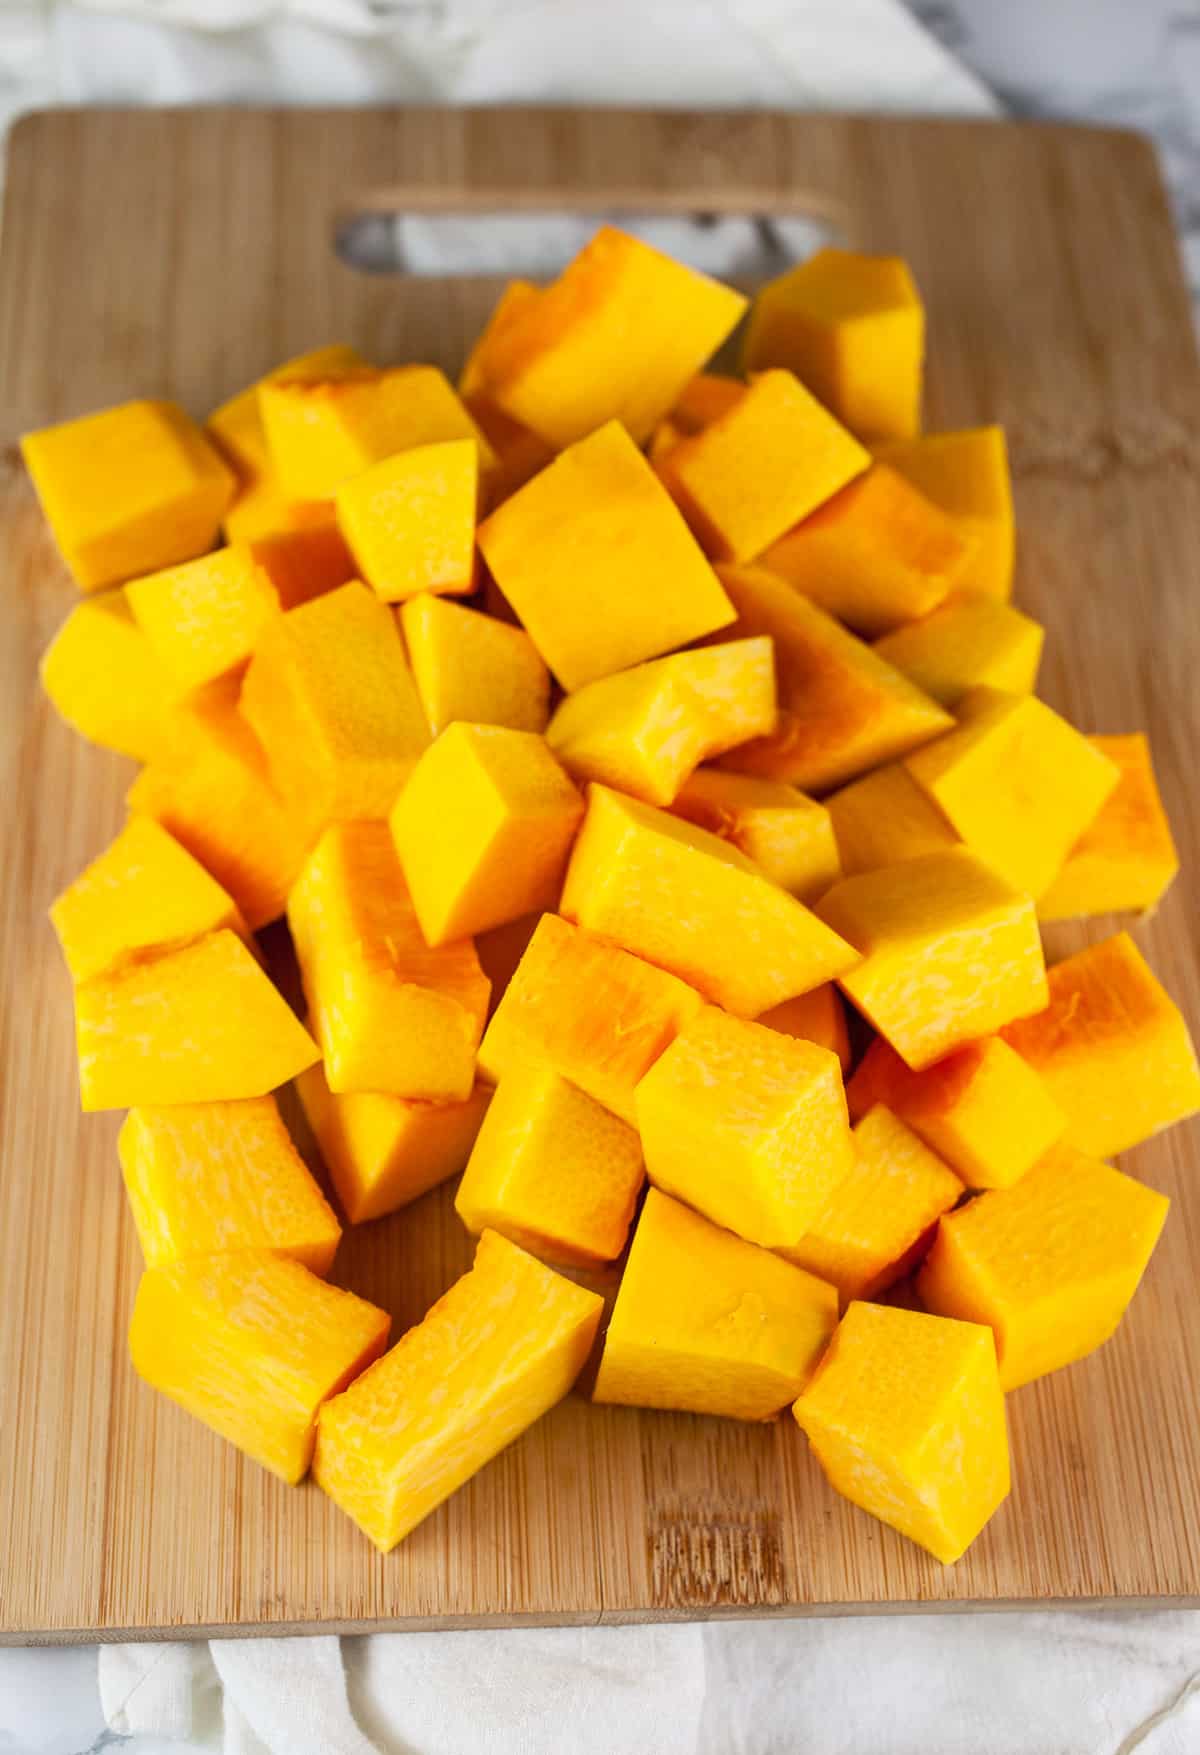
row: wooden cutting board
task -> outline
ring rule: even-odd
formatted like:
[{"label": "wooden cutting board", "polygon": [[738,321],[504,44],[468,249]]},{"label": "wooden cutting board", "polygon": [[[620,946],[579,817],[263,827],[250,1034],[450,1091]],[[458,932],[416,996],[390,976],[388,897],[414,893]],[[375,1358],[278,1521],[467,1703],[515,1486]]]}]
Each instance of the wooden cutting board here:
[{"label": "wooden cutting board", "polygon": [[[19,432],[139,393],[176,396],[199,415],[285,355],[338,338],[379,359],[458,363],[498,284],[361,275],[338,263],[331,246],[338,222],[354,209],[604,209],[831,213],[853,241],[907,255],[929,304],[931,427],[1001,420],[1012,437],[1020,527],[1019,602],[1049,625],[1045,694],[1087,731],[1149,730],[1186,872],[1138,940],[1194,1022],[1200,1018],[1196,949],[1200,824],[1195,796],[1200,650],[1199,372],[1173,234],[1151,149],[1130,135],[1068,128],[781,116],[415,110],[404,112],[73,112],[27,118],[12,138],[0,271],[1,846],[0,851],[0,1630],[10,1640],[629,1619],[733,1613],[1200,1599],[1200,1182],[1194,1133],[1182,1128],[1129,1156],[1127,1166],[1175,1199],[1165,1236],[1127,1323],[1097,1356],[1010,1398],[1016,1490],[963,1562],[947,1570],[828,1492],[791,1418],[764,1427],[592,1407],[573,1397],[383,1559],[312,1485],[288,1490],[140,1384],[126,1362],[124,1334],[140,1263],[113,1149],[119,1117],[78,1114],[68,982],[44,915],[48,901],[118,827],[130,766],[86,746],[55,721],[37,691],[36,659],[74,598],[42,525],[15,449]],[[466,1265],[469,1247],[443,1190],[406,1212],[347,1236],[336,1277],[392,1310],[400,1333]],[[1056,950],[1086,936],[1058,931]]]}]

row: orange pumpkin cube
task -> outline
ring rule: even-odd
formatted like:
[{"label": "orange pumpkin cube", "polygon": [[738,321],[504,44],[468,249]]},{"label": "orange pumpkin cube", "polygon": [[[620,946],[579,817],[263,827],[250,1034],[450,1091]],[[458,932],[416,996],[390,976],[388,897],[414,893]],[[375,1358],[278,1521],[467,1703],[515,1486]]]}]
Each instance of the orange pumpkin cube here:
[{"label": "orange pumpkin cube", "polygon": [[194,422],[180,407],[169,401],[139,400],[38,430],[21,438],[21,452],[54,539],[77,584],[84,590],[101,589],[202,554],[213,545],[235,490],[234,475]]},{"label": "orange pumpkin cube", "polygon": [[853,1162],[853,1153],[840,1067],[836,1055],[815,1045],[707,1007],[688,1022],[638,1084],[636,1095],[637,1120],[650,1182],[741,1236],[770,1248],[797,1244]]},{"label": "orange pumpkin cube", "polygon": [[486,1231],[480,1241],[473,1266],[382,1359],[321,1409],[313,1469],[315,1480],[385,1553],[438,1505],[568,1393],[592,1348],[603,1300],[547,1268],[494,1232]]},{"label": "orange pumpkin cube", "polygon": [[770,1420],[800,1392],[828,1343],[838,1318],[835,1289],[724,1230],[652,1187],[645,1200],[608,1328],[593,1395],[596,1402],[689,1411],[746,1420]]},{"label": "orange pumpkin cube", "polygon": [[380,818],[387,814],[430,737],[393,615],[363,584],[353,582],[270,621],[262,630],[243,685],[240,708],[263,746],[274,783],[283,799],[317,826],[336,820]]},{"label": "orange pumpkin cube", "polygon": [[259,393],[263,383],[313,379],[332,379],[364,368],[367,364],[357,350],[347,345],[337,343],[319,347],[287,360],[223,403],[210,415],[207,424],[208,433],[245,482],[255,482],[269,475],[271,466],[270,453],[259,405]]},{"label": "orange pumpkin cube", "polygon": [[1002,878],[1037,898],[1047,889],[1079,835],[1092,822],[1121,776],[1115,764],[1037,697],[980,687],[968,694],[959,705],[959,726],[926,748],[905,757],[909,773],[935,803],[971,851]]},{"label": "orange pumpkin cube", "polygon": [[827,501],[870,464],[870,454],[789,371],[765,371],[720,414],[672,447],[659,463],[659,474],[707,552],[722,560],[745,561],[763,553],[787,531]]},{"label": "orange pumpkin cube", "polygon": [[943,1218],[917,1283],[922,1302],[933,1312],[990,1326],[994,1332],[1003,1389],[1010,1390],[1088,1355],[1114,1333],[1140,1281],[1166,1219],[1169,1204],[1166,1197],[1114,1169],[1065,1147],[1051,1153],[1014,1187],[987,1193]]},{"label": "orange pumpkin cube", "polygon": [[784,1002],[761,1014],[755,1022],[787,1035],[815,1043],[836,1055],[844,1075],[850,1070],[851,1054],[845,1005],[835,984],[830,982]]},{"label": "orange pumpkin cube", "polygon": [[876,641],[874,650],[931,696],[951,710],[975,686],[986,685],[1016,693],[1030,693],[1035,689],[1044,639],[1044,628],[1003,601],[982,595],[964,594],[959,590],[933,611]]},{"label": "orange pumpkin cube", "polygon": [[959,1559],[1010,1491],[1010,1467],[1004,1403],[991,1330],[985,1326],[861,1302],[851,1303],[819,1367],[793,1409],[831,1486],[855,1504],[949,1564]]},{"label": "orange pumpkin cube", "polygon": [[777,884],[805,902],[823,893],[842,874],[831,820],[825,807],[784,782],[700,767],[684,783],[670,804],[671,812],[730,842],[764,871]]},{"label": "orange pumpkin cube", "polygon": [[322,1276],[329,1271],[342,1232],[335,1216],[293,1144],[272,1095],[238,1101],[132,1108],[119,1133],[118,1149],[125,1186],[147,1269],[159,1268],[200,1255],[241,1250],[264,1250],[290,1257]]},{"label": "orange pumpkin cube", "polygon": [[570,445],[618,418],[636,443],[643,442],[693,377],[732,331],[746,306],[744,296],[672,260],[635,237],[603,225],[554,282],[531,297],[510,294],[472,359],[482,389],[494,404],[557,448]]},{"label": "orange pumpkin cube", "polygon": [[484,1119],[456,1196],[455,1209],[469,1232],[477,1235],[488,1228],[551,1262],[582,1266],[614,1260],[624,1247],[645,1172],[638,1131],[545,1064],[532,1063],[507,1071]]},{"label": "orange pumpkin cube", "polygon": [[534,282],[515,277],[506,284],[488,318],[467,355],[458,379],[458,391],[464,399],[474,396],[483,396],[486,390],[486,361],[489,348],[510,322],[529,309],[540,296],[541,290]]},{"label": "orange pumpkin cube", "polygon": [[1039,919],[1050,921],[1120,910],[1150,911],[1157,905],[1179,869],[1178,855],[1156,783],[1147,738],[1142,734],[1089,737],[1087,741],[1118,768],[1121,777],[1094,819],[1072,847],[1061,869],[1038,900]]},{"label": "orange pumpkin cube", "polygon": [[1048,970],[1048,1004],[1035,1015],[1010,1024],[1003,1032],[1006,1041],[1037,1071],[1068,1119],[1064,1140],[1079,1151],[1102,1157],[1125,1150],[1200,1109],[1200,1071],[1184,1017],[1153,975],[1128,933],[1121,933],[1059,962]]},{"label": "orange pumpkin cube", "polygon": [[854,1151],[851,1164],[798,1244],[780,1251],[784,1258],[836,1287],[843,1307],[857,1299],[873,1299],[911,1270],[941,1217],[963,1196],[963,1185],[953,1171],[892,1112],[880,1103],[867,1111],[853,1128]]},{"label": "orange pumpkin cube", "polygon": [[597,680],[566,697],[555,711],[546,740],[570,773],[582,780],[599,780],[652,804],[670,805],[696,764],[774,729],[776,714],[774,657],[769,638],[719,643],[670,655]]},{"label": "orange pumpkin cube", "polygon": [[924,338],[924,311],[910,271],[901,258],[826,248],[763,287],[754,299],[741,358],[748,373],[779,365],[794,371],[835,415],[862,438],[907,438],[919,432]]},{"label": "orange pumpkin cube", "polygon": [[466,1100],[473,1085],[476,1053],[486,1012],[489,987],[469,938],[432,950],[425,940],[386,823],[356,822],[330,826],[314,847],[289,898],[288,918],[315,1036],[320,1044],[330,1089],[335,1092],[369,1092],[441,1102]]},{"label": "orange pumpkin cube", "polygon": [[912,1068],[921,1069],[968,1042],[1042,1009],[1047,995],[1046,973],[1032,900],[1007,884],[962,848],[843,879],[816,906],[819,916],[861,953],[862,960],[838,978],[846,994]]},{"label": "orange pumpkin cube", "polygon": [[653,470],[623,427],[613,420],[567,450],[490,515],[478,531],[478,544],[499,586],[559,682],[571,690],[710,633],[733,620],[733,610],[717,578]]},{"label": "orange pumpkin cube", "polygon": [[967,545],[948,517],[887,465],[876,464],[773,543],[761,557],[760,564],[864,636],[874,638],[936,609],[957,582],[967,558]]},{"label": "orange pumpkin cube", "polygon": [[318,1058],[319,1050],[242,940],[226,928],[145,962],[134,962],[76,987],[75,999],[82,1110],[219,1101],[262,1096],[284,1084]]},{"label": "orange pumpkin cube", "polygon": [[636,1122],[634,1092],[639,1080],[702,1004],[701,996],[681,980],[551,914],[543,914],[487,1029],[479,1053],[480,1075],[498,1085],[514,1067],[543,1061],[630,1124]]},{"label": "orange pumpkin cube", "polygon": [[268,577],[245,547],[225,547],[216,552],[130,582],[125,595],[134,616],[161,660],[181,688],[194,688],[228,674],[246,662],[265,623],[280,610],[279,599]]},{"label": "orange pumpkin cube", "polygon": [[423,592],[463,594],[474,588],[475,528],[479,488],[479,447],[473,439],[466,438],[415,447],[384,459],[341,484],[335,496],[339,526],[367,582],[385,602],[399,602]]},{"label": "orange pumpkin cube", "polygon": [[712,1000],[739,1016],[753,1018],[769,1007],[843,973],[857,961],[856,951],[795,898],[777,886],[736,848],[692,824],[594,783],[588,790],[588,808],[568,865],[560,911],[569,919],[680,976]]},{"label": "orange pumpkin cube", "polygon": [[422,755],[389,818],[393,840],[423,934],[429,945],[437,947],[557,904],[568,855],[585,807],[582,798],[540,735],[506,728],[455,722]]},{"label": "orange pumpkin cube", "polygon": [[292,1485],[304,1477],[312,1457],[319,1406],[353,1380],[386,1347],[391,1317],[354,1294],[328,1285],[298,1262],[274,1254],[244,1251],[206,1256],[145,1271],[139,1284],[129,1334],[131,1363],[143,1379],[259,1463]]},{"label": "orange pumpkin cube", "polygon": [[886,441],[876,447],[876,455],[901,474],[952,519],[970,549],[955,589],[961,593],[979,593],[1005,601],[1011,596],[1014,565],[1015,525],[1012,489],[1004,428],[993,426]]},{"label": "orange pumpkin cube", "polygon": [[544,732],[549,718],[550,672],[525,631],[425,591],[401,605],[400,620],[417,692],[434,738],[455,720],[503,726],[530,732]]},{"label": "orange pumpkin cube", "polygon": [[42,687],[61,718],[88,740],[144,762],[160,751],[166,722],[178,696],[178,688],[132,616],[123,590],[100,593],[75,605],[42,657],[40,668]]},{"label": "orange pumpkin cube", "polygon": [[379,1218],[410,1203],[463,1170],[492,1095],[491,1088],[477,1083],[464,1100],[444,1102],[422,1101],[369,1092],[331,1093],[321,1062],[296,1077],[296,1090],[347,1221],[356,1224]]},{"label": "orange pumpkin cube", "polygon": [[873,1042],[846,1090],[852,1121],[864,1116],[877,1104],[885,1104],[971,1188],[1008,1187],[1026,1174],[1064,1133],[1067,1119],[1038,1075],[1002,1038],[994,1036],[970,1043],[920,1072],[913,1072],[882,1037]]},{"label": "orange pumpkin cube", "polygon": [[923,744],[954,724],[949,714],[835,620],[781,580],[759,568],[720,568],[720,578],[738,616],[730,637],[769,635],[774,639],[779,712],[775,732],[749,742],[722,759],[724,768],[789,782],[808,791],[823,792]]},{"label": "orange pumpkin cube", "polygon": [[843,871],[846,877],[962,845],[960,838],[937,805],[917,783],[902,762],[889,762],[829,795],[824,801],[832,822]]}]

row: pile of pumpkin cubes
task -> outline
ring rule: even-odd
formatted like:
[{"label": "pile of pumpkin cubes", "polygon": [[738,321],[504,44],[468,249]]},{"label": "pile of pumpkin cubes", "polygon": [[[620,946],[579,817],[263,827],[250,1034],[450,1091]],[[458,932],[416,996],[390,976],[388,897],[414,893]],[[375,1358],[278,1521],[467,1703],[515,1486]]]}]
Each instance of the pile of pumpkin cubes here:
[{"label": "pile of pumpkin cubes", "polygon": [[[83,1108],[128,1108],[119,1154],[145,1261],[129,1339],[141,1376],[289,1482],[307,1471],[384,1551],[568,1391],[595,1352],[594,1401],[764,1421],[790,1408],[835,1488],[948,1563],[962,1553],[1009,1491],[1004,1393],[1088,1354],[1116,1328],[1155,1247],[1167,1200],[1104,1161],[1200,1107],[1200,1077],[1184,1021],[1125,932],[1046,969],[1039,922],[1156,904],[1177,864],[1142,736],[1083,736],[1034,694],[1043,630],[1011,605],[1014,528],[1004,437],[997,427],[920,435],[924,310],[902,261],[827,249],[763,289],[747,318],[739,379],[703,370],[744,316],[744,298],[606,226],[550,286],[509,285],[454,387],[432,366],[377,367],[336,346],[288,363],[217,410],[203,431],[174,405],[143,400],[30,434],[23,453],[62,556],[85,592],[44,658],[44,686],[63,717],[93,741],[138,758],[126,827],[51,910],[74,982]],[[341,1224],[289,1137],[273,1093],[294,1079],[346,1223],[379,1220],[461,1172],[456,1210],[479,1244],[473,1267],[388,1351],[388,1314],[327,1280]],[[285,914],[303,984],[304,1022],[266,972],[255,933]],[[608,1327],[587,1270],[622,1262]]]}]

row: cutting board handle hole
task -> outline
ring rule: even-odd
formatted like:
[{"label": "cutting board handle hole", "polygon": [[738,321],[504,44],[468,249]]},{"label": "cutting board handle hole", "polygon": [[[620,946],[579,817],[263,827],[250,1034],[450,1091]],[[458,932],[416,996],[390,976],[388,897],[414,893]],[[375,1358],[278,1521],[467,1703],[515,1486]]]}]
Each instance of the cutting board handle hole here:
[{"label": "cutting board handle hole", "polygon": [[442,278],[517,277],[542,281],[555,276],[604,221],[616,224],[700,271],[735,282],[753,284],[772,278],[827,244],[844,242],[845,232],[833,217],[818,212],[766,213],[614,211],[610,213],[494,209],[486,212],[389,210],[384,200],[340,217],[334,229],[334,251],[347,267],[368,274]]}]

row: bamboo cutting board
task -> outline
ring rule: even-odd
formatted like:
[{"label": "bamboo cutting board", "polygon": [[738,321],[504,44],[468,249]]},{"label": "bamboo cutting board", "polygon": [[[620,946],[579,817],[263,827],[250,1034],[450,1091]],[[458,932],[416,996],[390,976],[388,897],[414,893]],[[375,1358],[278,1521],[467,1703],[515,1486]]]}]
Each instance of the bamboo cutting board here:
[{"label": "bamboo cutting board", "polygon": [[[0,582],[2,1101],[0,1156],[0,1637],[19,1640],[617,1619],[732,1613],[1200,1599],[1200,1184],[1193,1133],[1183,1128],[1129,1156],[1129,1167],[1175,1199],[1163,1242],[1123,1331],[1095,1357],[1010,1398],[1015,1493],[965,1559],[948,1570],[832,1496],[790,1418],[762,1428],[566,1403],[383,1559],[313,1486],[289,1491],[135,1380],[123,1341],[139,1264],[114,1152],[118,1117],[78,1114],[68,982],[44,916],[48,901],[117,829],[130,767],[75,740],[38,697],[35,660],[74,597],[45,533],[14,445],[20,431],[137,394],[174,395],[199,415],[279,359],[322,341],[346,340],[376,359],[458,363],[498,284],[364,276],[340,265],[331,248],[336,225],[354,209],[613,209],[829,213],[853,241],[908,255],[929,304],[931,427],[1003,420],[1013,441],[1021,543],[1019,602],[1049,626],[1044,693],[1086,730],[1149,730],[1186,872],[1139,940],[1194,1024],[1200,1017],[1195,937],[1200,816],[1191,783],[1197,757],[1200,376],[1170,222],[1150,149],[1129,135],[1061,128],[820,118],[515,111],[54,113],[23,121],[12,142],[0,269]],[[345,1239],[336,1275],[409,1325],[466,1265],[469,1249],[445,1191]]]}]

